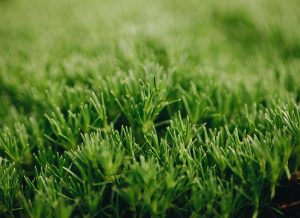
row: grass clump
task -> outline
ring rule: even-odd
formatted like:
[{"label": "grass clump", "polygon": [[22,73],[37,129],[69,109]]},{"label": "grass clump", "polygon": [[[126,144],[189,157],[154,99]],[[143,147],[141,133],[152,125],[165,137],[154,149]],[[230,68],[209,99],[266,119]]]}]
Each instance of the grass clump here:
[{"label": "grass clump", "polygon": [[220,1],[202,2],[192,0],[184,1],[143,1],[127,0],[116,2],[88,0],[84,2],[63,0],[63,1],[12,0],[0,2],[0,217],[264,217],[275,216],[280,217],[297,216],[299,197],[300,136],[299,17],[296,8],[300,6],[296,0],[286,4],[278,0],[234,1],[226,4]]}]

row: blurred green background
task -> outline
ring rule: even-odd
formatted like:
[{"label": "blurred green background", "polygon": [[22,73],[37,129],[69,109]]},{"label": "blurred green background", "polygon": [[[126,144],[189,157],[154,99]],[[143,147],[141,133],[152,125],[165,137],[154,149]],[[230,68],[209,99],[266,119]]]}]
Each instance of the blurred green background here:
[{"label": "blurred green background", "polygon": [[270,91],[282,88],[296,94],[296,98],[300,100],[300,12],[299,14],[300,2],[296,0],[280,1],[282,0],[226,1],[217,0],[211,1],[202,1],[190,0],[182,1],[156,0],[152,1],[134,0],[111,1],[105,0],[98,1],[94,0],[79,1],[75,0],[54,0],[50,1],[30,0],[1,0],[0,5],[0,97],[2,104],[0,111],[0,120],[3,125],[10,122],[5,114],[11,113],[9,108],[16,106],[21,112],[24,107],[30,107],[30,98],[34,98],[34,94],[64,80],[70,84],[79,83],[87,83],[91,80],[98,81],[107,76],[115,78],[117,72],[138,71],[142,64],[149,62],[159,63],[167,70],[180,72],[182,77],[200,74],[216,75],[220,82],[230,86],[243,80],[246,86],[253,87],[259,82]]}]

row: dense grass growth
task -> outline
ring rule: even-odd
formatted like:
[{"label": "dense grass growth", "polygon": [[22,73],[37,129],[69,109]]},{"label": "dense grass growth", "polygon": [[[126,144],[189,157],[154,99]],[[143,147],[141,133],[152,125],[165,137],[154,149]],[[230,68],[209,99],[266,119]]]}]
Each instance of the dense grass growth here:
[{"label": "dense grass growth", "polygon": [[300,5],[298,0],[210,1],[187,0],[183,1],[92,0],[82,1],[1,0],[0,8],[0,217],[7,217],[227,217],[268,217],[272,215],[282,216],[277,189],[291,180],[297,173],[300,163]]}]

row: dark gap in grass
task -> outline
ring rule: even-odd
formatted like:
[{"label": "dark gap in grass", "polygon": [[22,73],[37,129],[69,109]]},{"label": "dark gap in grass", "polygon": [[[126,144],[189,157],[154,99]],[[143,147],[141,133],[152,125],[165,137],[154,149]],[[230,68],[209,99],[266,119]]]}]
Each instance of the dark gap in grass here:
[{"label": "dark gap in grass", "polygon": [[121,132],[122,127],[130,126],[130,124],[125,116],[122,115],[120,116],[119,117],[114,125],[114,129],[118,131],[119,132]]},{"label": "dark gap in grass", "polygon": [[272,202],[274,206],[278,209],[283,212],[283,214],[287,217],[298,217],[300,214],[300,169],[297,169],[299,170],[292,174],[292,176],[290,180],[285,179],[277,186],[276,190],[276,194]]}]

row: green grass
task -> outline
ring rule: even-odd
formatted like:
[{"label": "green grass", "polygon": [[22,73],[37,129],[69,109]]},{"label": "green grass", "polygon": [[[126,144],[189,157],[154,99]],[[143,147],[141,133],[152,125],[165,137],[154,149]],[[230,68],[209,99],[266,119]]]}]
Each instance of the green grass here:
[{"label": "green grass", "polygon": [[27,0],[1,0],[0,6],[0,217],[7,217],[227,217],[264,217],[267,212],[283,216],[274,202],[277,188],[290,179],[300,166],[300,3],[296,0],[285,1],[275,0],[233,1],[228,2],[187,0],[183,1],[143,1],[125,0],[119,1],[73,0],[49,1]]}]

